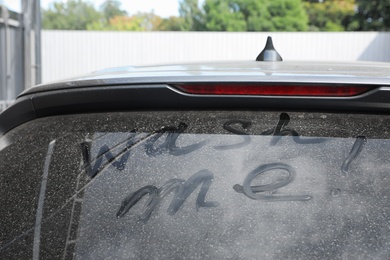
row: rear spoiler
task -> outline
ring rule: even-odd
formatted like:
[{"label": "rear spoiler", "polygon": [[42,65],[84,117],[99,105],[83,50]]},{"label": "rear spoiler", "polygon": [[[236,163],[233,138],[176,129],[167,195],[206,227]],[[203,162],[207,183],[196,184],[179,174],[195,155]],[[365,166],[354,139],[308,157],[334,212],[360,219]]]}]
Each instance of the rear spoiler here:
[{"label": "rear spoiler", "polygon": [[176,86],[181,84],[134,84],[130,85],[87,87],[82,87],[70,89],[59,89],[28,94],[20,96],[13,105],[0,114],[0,135],[3,135],[12,129],[26,122],[39,118],[50,116],[83,113],[91,113],[141,110],[145,111],[168,110],[267,110],[304,111],[362,113],[370,113],[385,114],[390,112],[390,86],[379,86],[365,85],[369,90],[365,93],[352,96],[337,97],[296,96],[254,95],[234,95],[195,94],[187,93]]}]

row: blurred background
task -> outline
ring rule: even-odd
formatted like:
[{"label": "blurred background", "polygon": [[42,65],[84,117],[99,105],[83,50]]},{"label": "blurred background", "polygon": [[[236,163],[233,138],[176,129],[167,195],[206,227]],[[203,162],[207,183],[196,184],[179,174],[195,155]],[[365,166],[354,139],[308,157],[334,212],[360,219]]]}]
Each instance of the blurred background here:
[{"label": "blurred background", "polygon": [[377,0],[373,1],[361,0],[121,0],[0,0],[0,112],[23,90],[37,84],[58,80],[109,67],[204,61],[254,60],[264,46],[267,36],[273,37],[275,47],[285,60],[328,61],[344,62],[349,61],[369,61],[390,62],[390,0]]}]

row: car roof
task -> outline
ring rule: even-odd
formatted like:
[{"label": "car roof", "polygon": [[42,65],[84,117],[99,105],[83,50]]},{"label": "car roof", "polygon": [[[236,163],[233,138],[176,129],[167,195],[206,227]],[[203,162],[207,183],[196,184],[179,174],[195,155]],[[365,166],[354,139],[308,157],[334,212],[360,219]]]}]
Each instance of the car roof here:
[{"label": "car roof", "polygon": [[168,84],[194,82],[265,82],[312,83],[350,84],[390,85],[390,63],[362,62],[351,62],[347,63],[335,62],[320,62],[286,61],[279,62],[239,61],[227,61],[223,62],[197,63],[164,65],[111,68],[97,71],[89,74],[65,80],[39,85],[31,88],[22,93],[20,96],[47,91],[63,89],[71,89],[92,86],[112,86],[126,84]]}]

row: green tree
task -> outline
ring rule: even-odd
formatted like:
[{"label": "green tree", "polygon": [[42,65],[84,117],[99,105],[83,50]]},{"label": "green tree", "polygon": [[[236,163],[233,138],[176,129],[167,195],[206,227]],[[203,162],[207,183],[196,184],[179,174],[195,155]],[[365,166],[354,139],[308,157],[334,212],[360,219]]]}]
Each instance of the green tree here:
[{"label": "green tree", "polygon": [[137,17],[141,22],[141,27],[146,31],[154,31],[158,30],[159,27],[163,20],[160,16],[156,15],[152,12],[148,13],[138,13],[133,17]]},{"label": "green tree", "polygon": [[109,19],[108,22],[101,23],[103,22],[97,21],[87,26],[87,30],[92,30],[115,31],[155,31],[160,30],[161,24],[163,23],[163,19],[153,13],[138,13],[130,17],[119,15]]},{"label": "green tree", "polygon": [[142,25],[143,19],[135,16],[130,17],[126,16],[117,16],[112,18],[111,18],[109,22],[108,30],[121,31],[144,31],[144,29]]},{"label": "green tree", "polygon": [[45,29],[72,30],[86,30],[88,25],[100,20],[102,18],[102,14],[96,10],[92,4],[87,2],[84,2],[80,0],[69,0],[65,2],[56,2],[51,5],[48,10],[42,10],[42,27]]},{"label": "green tree", "polygon": [[223,0],[206,0],[203,7],[205,13],[204,20],[204,26],[206,30],[211,31],[246,31],[246,22],[244,19],[244,15],[240,12],[236,3]]},{"label": "green tree", "polygon": [[107,21],[117,16],[126,16],[128,15],[126,11],[120,8],[121,4],[119,1],[113,0],[106,0],[100,7],[101,11],[103,12],[104,16]]},{"label": "green tree", "polygon": [[216,31],[306,31],[308,18],[301,0],[229,0],[225,1],[221,0],[206,0],[204,4],[204,25],[207,30]]},{"label": "green tree", "polygon": [[[91,23],[87,25],[87,30],[121,30],[118,28],[125,28],[122,30],[129,30],[129,28],[136,28],[138,29],[133,20],[132,25],[129,25],[130,21],[131,20],[124,18],[127,17],[127,12],[120,8],[121,3],[115,0],[106,0],[100,6],[100,10],[102,18]],[[114,26],[110,25],[110,20],[116,21]],[[125,17],[123,18],[117,18],[118,17]],[[113,18],[117,19],[112,20]]]},{"label": "green tree", "polygon": [[162,31],[181,31],[184,26],[184,19],[181,17],[172,16],[168,18],[163,18],[162,22],[158,25],[157,30]]},{"label": "green tree", "polygon": [[200,31],[204,30],[204,16],[199,6],[198,0],[181,0],[179,3],[179,12],[180,16],[183,20],[183,24],[180,24],[180,29],[183,31]]},{"label": "green tree", "polygon": [[270,14],[271,18],[272,25],[271,30],[274,31],[306,31],[307,29],[308,18],[301,0],[269,0],[268,10]]},{"label": "green tree", "polygon": [[145,31],[145,28],[143,26],[143,19],[139,17],[135,16],[115,16],[108,21],[108,23],[95,22],[90,24],[87,26],[87,30],[104,31]]},{"label": "green tree", "polygon": [[309,18],[309,31],[340,31],[351,30],[353,29],[352,18],[355,13],[355,0],[321,0],[323,1],[315,0],[306,0],[304,4],[307,13]]},{"label": "green tree", "polygon": [[356,23],[356,30],[365,31],[390,31],[390,0],[374,0],[370,1],[364,0],[356,0],[357,6],[357,11],[354,20]]}]

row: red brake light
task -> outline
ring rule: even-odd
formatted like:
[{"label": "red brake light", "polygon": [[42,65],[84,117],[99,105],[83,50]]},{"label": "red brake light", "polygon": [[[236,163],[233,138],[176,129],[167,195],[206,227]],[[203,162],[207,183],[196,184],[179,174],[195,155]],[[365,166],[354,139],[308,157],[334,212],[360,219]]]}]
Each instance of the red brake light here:
[{"label": "red brake light", "polygon": [[208,95],[249,95],[272,96],[314,96],[337,97],[347,97],[361,94],[371,89],[370,87],[364,86],[333,86],[299,85],[255,85],[247,84],[249,85],[237,84],[189,84],[187,85],[177,85],[176,87],[180,90],[189,94]]}]

